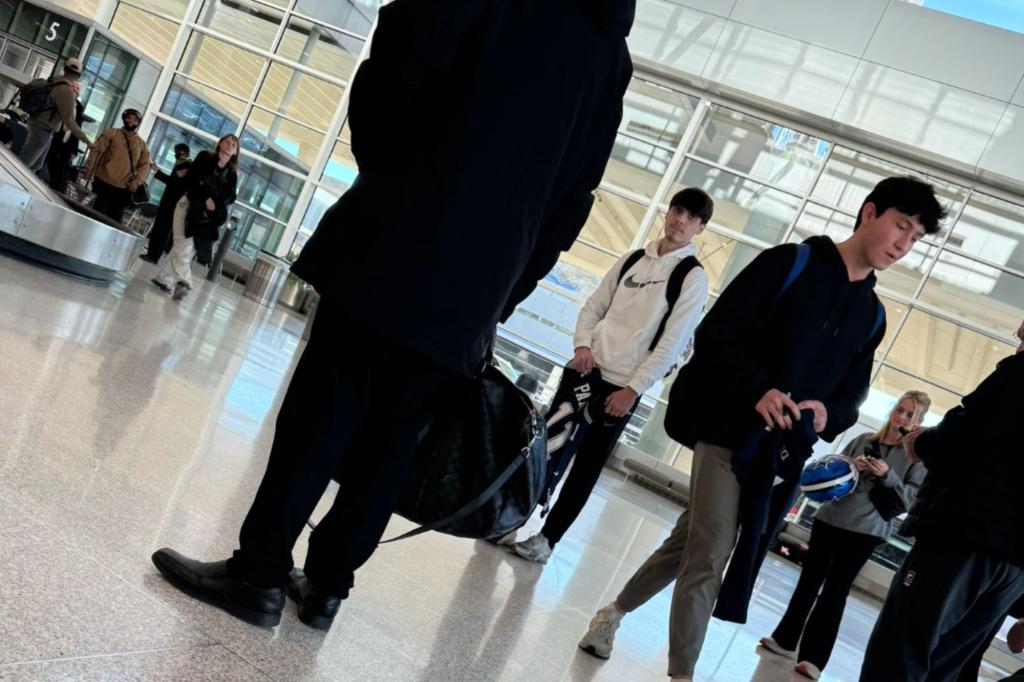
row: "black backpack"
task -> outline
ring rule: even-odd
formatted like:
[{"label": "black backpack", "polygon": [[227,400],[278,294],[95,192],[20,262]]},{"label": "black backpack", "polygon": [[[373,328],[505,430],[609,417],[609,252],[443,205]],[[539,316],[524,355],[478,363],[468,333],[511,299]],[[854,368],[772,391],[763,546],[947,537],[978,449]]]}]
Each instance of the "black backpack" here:
[{"label": "black backpack", "polygon": [[[675,267],[669,277],[665,292],[665,296],[668,303],[668,309],[662,319],[654,337],[649,347],[649,351],[654,351],[664,332],[669,319],[673,311],[674,306],[680,295],[683,283],[691,270],[702,266],[698,259],[692,255],[681,260]],[[623,279],[628,272],[644,256],[645,250],[637,250],[630,254],[624,262],[618,276],[617,285],[621,285]]]},{"label": "black backpack", "polygon": [[12,106],[17,101],[16,107],[31,117],[35,117],[43,113],[48,109],[53,109],[53,106],[49,106],[49,96],[56,84],[47,79],[39,78],[33,80],[19,88],[11,102]]}]

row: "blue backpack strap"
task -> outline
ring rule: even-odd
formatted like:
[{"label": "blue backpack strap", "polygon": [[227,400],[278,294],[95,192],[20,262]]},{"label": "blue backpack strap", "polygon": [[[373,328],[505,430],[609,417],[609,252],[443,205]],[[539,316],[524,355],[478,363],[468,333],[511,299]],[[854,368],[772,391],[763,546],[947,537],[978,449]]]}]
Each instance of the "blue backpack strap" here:
[{"label": "blue backpack strap", "polygon": [[626,258],[618,274],[617,285],[621,284],[622,280],[627,273],[644,255],[645,251],[641,249],[633,252]]},{"label": "blue backpack strap", "polygon": [[782,286],[773,300],[772,305],[774,306],[781,297],[796,280],[805,268],[810,257],[811,247],[805,243],[797,245],[794,261],[788,274]]},{"label": "blue backpack strap", "polygon": [[868,340],[872,339],[879,330],[885,320],[885,309],[881,301],[876,298],[876,302],[877,308],[875,321],[871,331],[867,338]]}]

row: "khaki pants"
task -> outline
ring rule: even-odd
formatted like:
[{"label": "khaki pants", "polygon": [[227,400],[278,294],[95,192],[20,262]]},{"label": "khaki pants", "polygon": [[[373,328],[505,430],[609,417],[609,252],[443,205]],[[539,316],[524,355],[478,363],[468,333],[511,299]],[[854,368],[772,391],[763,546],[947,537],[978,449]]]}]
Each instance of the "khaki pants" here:
[{"label": "khaki pants", "polygon": [[172,232],[173,242],[171,252],[156,278],[171,289],[178,282],[185,283],[191,290],[192,286],[191,264],[195,254],[193,238],[185,236],[185,222],[189,206],[188,197],[182,197],[176,204],[172,221]]},{"label": "khaki pants", "polygon": [[699,441],[694,452],[689,507],[680,517],[673,531],[660,547],[638,570],[616,598],[617,607],[628,614],[675,581],[670,617],[669,658],[668,675],[693,675],[720,588],[725,568],[735,544],[738,525],[740,486],[730,467],[731,450]]}]

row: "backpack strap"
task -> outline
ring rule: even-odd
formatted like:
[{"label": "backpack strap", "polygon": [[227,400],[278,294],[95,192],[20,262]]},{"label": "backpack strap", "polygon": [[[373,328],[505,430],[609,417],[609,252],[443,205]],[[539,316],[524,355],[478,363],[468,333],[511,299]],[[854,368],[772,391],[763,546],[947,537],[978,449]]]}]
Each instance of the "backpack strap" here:
[{"label": "backpack strap", "polygon": [[653,353],[664,332],[675,305],[681,293],[682,286],[691,269],[703,267],[695,256],[689,256],[680,261],[674,268],[667,283],[665,292],[668,308],[660,323],[649,349]]},{"label": "backpack strap", "polygon": [[621,283],[624,277],[627,273],[644,255],[645,251],[642,249],[633,252],[626,258],[618,274],[617,282],[617,286]]},{"label": "backpack strap", "polygon": [[772,306],[776,305],[781,297],[796,280],[805,268],[810,257],[811,247],[806,244],[798,244],[794,261],[788,274],[782,286],[772,301]]},{"label": "backpack strap", "polygon": [[876,296],[876,303],[877,307],[876,316],[873,326],[870,333],[867,338],[868,341],[876,334],[881,327],[885,319],[885,309],[880,300],[879,301]]}]

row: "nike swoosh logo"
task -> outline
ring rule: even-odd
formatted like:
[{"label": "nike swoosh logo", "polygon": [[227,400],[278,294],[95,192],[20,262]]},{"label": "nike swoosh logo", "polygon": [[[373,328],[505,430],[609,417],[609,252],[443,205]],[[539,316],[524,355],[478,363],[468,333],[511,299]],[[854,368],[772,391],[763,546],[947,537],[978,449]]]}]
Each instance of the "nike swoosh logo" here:
[{"label": "nike swoosh logo", "polygon": [[623,282],[625,286],[629,288],[640,289],[667,281],[665,280],[661,280],[645,282],[637,282],[631,273]]}]

